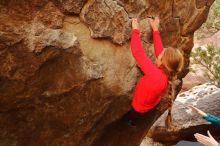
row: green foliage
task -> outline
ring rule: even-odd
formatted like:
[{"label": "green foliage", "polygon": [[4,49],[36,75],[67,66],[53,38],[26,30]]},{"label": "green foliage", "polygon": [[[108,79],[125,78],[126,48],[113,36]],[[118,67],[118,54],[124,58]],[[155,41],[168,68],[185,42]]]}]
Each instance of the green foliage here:
[{"label": "green foliage", "polygon": [[[220,86],[220,48],[218,48],[212,45],[207,45],[207,47],[206,48],[202,48],[200,47],[195,49],[191,54],[192,60],[193,58],[193,63],[202,65],[204,67],[207,69],[207,76],[209,77],[210,81],[213,81],[219,88]],[[193,70],[195,70],[194,68]]]}]

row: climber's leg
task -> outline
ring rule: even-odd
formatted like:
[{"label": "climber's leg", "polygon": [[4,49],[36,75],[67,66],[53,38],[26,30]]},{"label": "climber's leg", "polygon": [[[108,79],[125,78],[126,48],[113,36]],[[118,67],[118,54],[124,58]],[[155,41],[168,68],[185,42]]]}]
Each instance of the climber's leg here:
[{"label": "climber's leg", "polygon": [[132,108],[132,109],[127,112],[123,117],[123,119],[128,125],[132,126],[136,126],[136,123],[139,118],[144,114],[137,112]]}]

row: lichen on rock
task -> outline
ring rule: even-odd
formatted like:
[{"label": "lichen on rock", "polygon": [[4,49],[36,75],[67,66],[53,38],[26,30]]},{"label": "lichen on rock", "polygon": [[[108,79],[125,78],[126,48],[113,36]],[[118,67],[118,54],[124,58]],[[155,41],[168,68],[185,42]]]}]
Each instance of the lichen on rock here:
[{"label": "lichen on rock", "polygon": [[129,38],[130,26],[129,19],[128,15],[124,9],[124,8],[119,5],[118,5],[116,1],[106,0],[90,0],[85,6],[82,11],[80,15],[82,20],[89,26],[91,32],[91,36],[95,38],[109,38],[115,43],[123,45]]}]

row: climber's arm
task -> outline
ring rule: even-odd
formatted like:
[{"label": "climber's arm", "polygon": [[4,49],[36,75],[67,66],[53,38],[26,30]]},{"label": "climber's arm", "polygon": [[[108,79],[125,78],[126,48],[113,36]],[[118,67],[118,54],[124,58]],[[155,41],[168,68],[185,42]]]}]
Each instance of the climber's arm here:
[{"label": "climber's arm", "polygon": [[160,21],[158,17],[155,17],[155,19],[149,19],[150,24],[153,31],[153,35],[154,51],[157,58],[163,50],[163,46],[162,41],[160,35],[159,29],[159,25]]},{"label": "climber's arm", "polygon": [[161,40],[160,33],[159,31],[153,31],[153,35],[154,47],[154,51],[157,58],[163,50],[163,45]]},{"label": "climber's arm", "polygon": [[145,74],[152,74],[156,73],[156,66],[152,63],[150,59],[146,54],[142,46],[140,38],[140,31],[138,29],[134,29],[132,30],[131,45],[131,50],[132,54],[137,62],[138,65],[144,73]]},{"label": "climber's arm", "polygon": [[138,65],[144,73],[150,75],[148,74],[156,75],[158,69],[157,69],[156,65],[153,64],[150,59],[145,52],[142,46],[140,38],[140,32],[137,19],[135,18],[133,18],[132,21],[132,28],[131,45],[131,50],[132,54],[136,61]]}]

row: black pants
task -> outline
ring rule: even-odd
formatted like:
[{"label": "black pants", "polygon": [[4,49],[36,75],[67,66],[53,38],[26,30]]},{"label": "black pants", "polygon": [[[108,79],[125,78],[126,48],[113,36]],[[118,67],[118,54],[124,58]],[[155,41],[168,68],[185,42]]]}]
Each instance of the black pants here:
[{"label": "black pants", "polygon": [[144,115],[144,113],[140,113],[136,111],[132,108],[131,107],[131,111],[130,109],[123,117],[123,119],[128,125],[132,126],[136,126],[137,121]]}]

